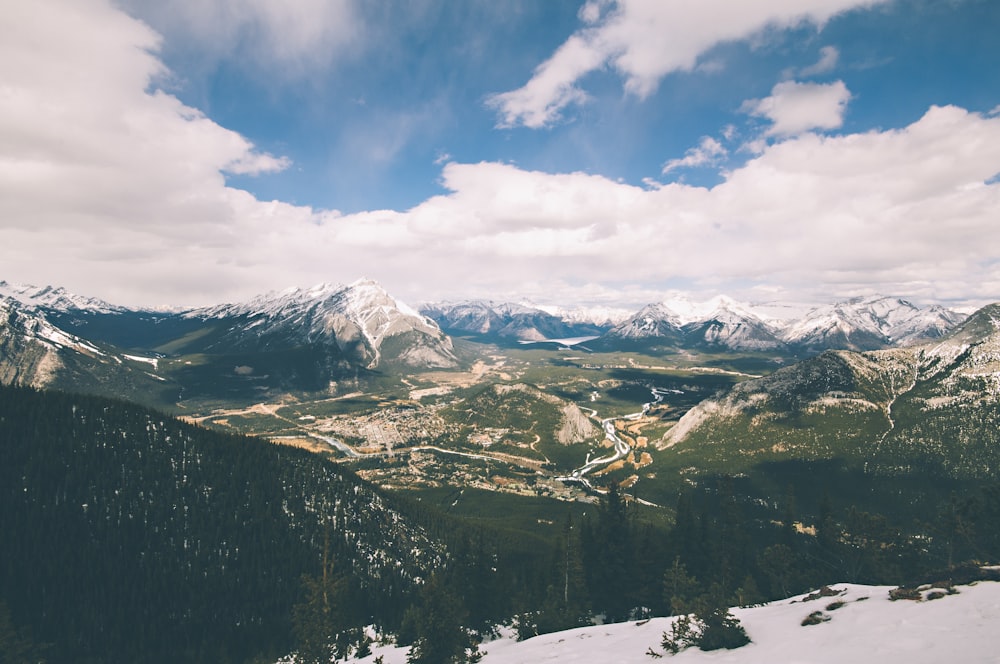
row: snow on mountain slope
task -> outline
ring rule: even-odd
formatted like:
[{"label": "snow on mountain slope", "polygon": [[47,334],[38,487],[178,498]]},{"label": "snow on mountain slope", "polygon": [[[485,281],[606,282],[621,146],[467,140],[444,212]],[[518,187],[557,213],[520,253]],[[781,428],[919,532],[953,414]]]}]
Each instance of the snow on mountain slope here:
[{"label": "snow on mountain slope", "polygon": [[457,334],[469,333],[488,337],[516,339],[522,341],[540,341],[598,334],[603,330],[592,322],[570,321],[531,305],[483,300],[474,300],[465,302],[424,304],[420,309],[423,313],[434,320],[444,329]]},{"label": "snow on mountain slope", "polygon": [[977,311],[951,333],[939,342],[921,346],[919,355],[921,380],[928,380],[942,372],[948,372],[942,381],[944,388],[955,393],[969,390],[969,379],[976,379],[975,384],[984,390],[986,396],[1000,396],[1000,304],[994,304]]},{"label": "snow on mountain slope", "polygon": [[680,334],[681,320],[677,313],[664,303],[653,303],[646,306],[628,320],[616,326],[604,336],[611,338],[632,339],[659,338],[678,338]]},{"label": "snow on mountain slope", "polygon": [[42,315],[36,312],[32,306],[28,305],[0,296],[0,326],[6,329],[7,334],[19,333],[26,340],[34,340],[51,349],[67,349],[93,357],[105,354],[94,345],[86,340],[65,331],[53,325]]},{"label": "snow on mountain slope", "polygon": [[839,348],[853,350],[875,350],[895,345],[907,345],[942,336],[962,320],[963,316],[939,306],[922,309],[903,299],[879,296],[858,298],[814,309],[803,318],[788,327],[782,336],[787,343],[812,348]]},{"label": "snow on mountain slope", "polygon": [[539,309],[559,318],[568,323],[588,324],[603,327],[610,328],[627,320],[634,314],[633,310],[618,307],[596,306],[565,307],[548,305],[534,305]]},{"label": "snow on mountain slope", "polygon": [[996,479],[1000,445],[995,413],[1000,399],[1000,303],[978,311],[943,339],[919,345],[864,352],[832,349],[757,379],[742,382],[690,408],[657,444],[680,454],[696,451],[702,472],[709,467],[727,468],[786,459],[837,459],[867,473],[897,476],[927,474],[958,479]]},{"label": "snow on mountain slope", "polygon": [[66,312],[116,313],[128,310],[125,308],[110,304],[102,300],[74,294],[67,291],[63,288],[50,286],[38,287],[30,285],[10,283],[5,281],[0,281],[0,296],[4,296],[23,304],[26,308],[35,309],[40,308]]},{"label": "snow on mountain slope", "polygon": [[[974,585],[956,586],[957,593],[929,600],[934,589],[922,590],[922,600],[889,600],[890,586],[833,585],[837,595],[809,600],[803,595],[757,607],[732,609],[751,639],[751,643],[739,649],[704,652],[692,647],[674,656],[664,655],[662,662],[729,664],[772,664],[776,662],[794,662],[800,664],[841,664],[845,662],[877,662],[881,664],[936,664],[943,661],[997,662],[996,626],[1000,620],[1000,582],[980,581]],[[547,634],[519,642],[507,637],[481,644],[482,664],[538,664],[548,662],[583,664],[648,664],[656,660],[647,653],[651,650],[663,654],[661,643],[663,632],[668,632],[675,618],[655,618],[643,621],[594,626]],[[408,649],[391,646],[373,646],[370,657],[347,660],[359,664],[373,664],[378,657],[386,664],[404,664]],[[820,612],[821,623],[802,626],[802,621],[814,612]]]},{"label": "snow on mountain slope", "polygon": [[963,319],[961,315],[939,306],[920,308],[903,299],[878,296],[860,298],[809,309],[800,304],[784,304],[772,302],[756,305],[741,303],[725,296],[718,296],[700,303],[681,296],[648,305],[628,320],[616,326],[606,334],[606,340],[676,339],[681,347],[702,347],[749,351],[770,351],[787,347],[815,352],[826,349],[873,350],[918,343],[943,336]]},{"label": "snow on mountain slope", "polygon": [[700,308],[694,309],[681,315],[681,320],[690,319],[682,327],[688,345],[726,348],[733,350],[764,351],[779,349],[785,345],[777,336],[777,331],[746,306],[740,304],[727,297],[721,296],[709,301]]},{"label": "snow on mountain slope", "polygon": [[773,350],[783,346],[776,330],[748,307],[725,296],[718,296],[704,302],[693,302],[685,298],[675,298],[666,302],[649,304],[629,320],[615,327],[605,335],[605,340],[622,339],[634,340],[649,339],[659,339],[672,340],[679,345],[686,347],[726,348],[732,350]]},{"label": "snow on mountain slope", "polygon": [[0,294],[0,384],[7,384],[103,393],[119,397],[135,398],[153,384],[167,383],[166,379],[156,373],[158,359],[122,354],[115,347],[78,336],[54,324],[47,317],[53,310],[44,310]]},{"label": "snow on mountain slope", "polygon": [[[412,366],[433,367],[450,367],[456,364],[450,340],[433,321],[391,296],[376,281],[361,279],[347,286],[321,284],[308,289],[295,288],[258,296],[242,303],[227,304],[190,311],[184,314],[185,318],[228,320],[240,320],[221,341],[240,349],[255,344],[279,343],[292,344],[333,343],[369,368],[373,368],[386,359]],[[395,345],[389,358],[384,357],[384,347],[391,342]]]}]

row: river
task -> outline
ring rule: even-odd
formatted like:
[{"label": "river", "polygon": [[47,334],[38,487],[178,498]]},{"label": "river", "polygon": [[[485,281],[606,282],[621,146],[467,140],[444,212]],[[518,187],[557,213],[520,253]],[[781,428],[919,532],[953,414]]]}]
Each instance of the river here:
[{"label": "river", "polygon": [[[589,452],[584,465],[574,470],[569,475],[554,478],[565,483],[578,483],[590,491],[596,491],[589,481],[585,476],[596,468],[610,464],[627,456],[631,450],[630,445],[616,433],[616,422],[620,420],[634,421],[646,416],[651,408],[662,401],[667,394],[679,391],[653,387],[651,390],[654,400],[643,404],[641,411],[623,416],[607,418],[601,420],[606,439],[612,443],[614,452],[610,455],[591,459]],[[590,409],[595,416],[596,411]]]}]

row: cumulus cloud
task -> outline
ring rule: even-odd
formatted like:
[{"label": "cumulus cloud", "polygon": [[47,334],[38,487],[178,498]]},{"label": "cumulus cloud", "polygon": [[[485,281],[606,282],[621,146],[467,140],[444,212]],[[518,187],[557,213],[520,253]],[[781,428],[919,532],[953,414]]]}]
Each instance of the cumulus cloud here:
[{"label": "cumulus cloud", "polygon": [[841,80],[828,84],[804,83],[793,81],[786,81],[776,84],[768,98],[744,102],[743,111],[752,115],[766,118],[773,123],[766,133],[771,136],[792,136],[815,129],[835,129],[842,126],[844,114],[851,96],[845,84]]},{"label": "cumulus cloud", "polygon": [[435,265],[446,264],[441,273],[466,275],[464,288],[486,293],[510,290],[511,283],[562,282],[645,284],[682,280],[692,284],[756,284],[826,299],[871,288],[931,299],[975,295],[988,299],[997,297],[987,289],[997,278],[997,243],[982,240],[996,237],[995,218],[1000,209],[1000,185],[986,185],[1000,156],[1000,118],[989,118],[954,107],[933,107],[916,123],[901,129],[832,137],[806,133],[768,146],[761,155],[729,174],[725,182],[710,189],[673,183],[654,189],[642,189],[584,173],[548,174],[496,163],[450,164],[443,175],[449,191],[395,217],[395,227],[384,232],[408,234],[415,246],[438,246],[424,255],[448,256],[447,261],[428,260],[424,275],[433,282]]},{"label": "cumulus cloud", "polygon": [[[609,65],[623,78],[625,91],[642,99],[653,92],[662,78],[672,72],[693,70],[700,56],[719,43],[750,38],[769,28],[785,28],[806,22],[821,25],[835,15],[853,8],[872,5],[886,0],[770,0],[734,3],[727,0],[705,0],[694,5],[676,0],[596,0],[586,4],[580,14],[586,25],[567,39],[550,58],[536,68],[531,79],[522,88],[493,95],[487,102],[499,112],[499,124],[504,127],[523,126],[537,129],[558,122],[567,106],[584,102],[589,98],[578,82],[589,73]],[[817,64],[827,66],[831,57],[835,63],[835,51],[824,51],[824,59]]]},{"label": "cumulus cloud", "polygon": [[[55,265],[73,265],[89,274],[116,270],[111,258],[144,262],[155,246],[168,257],[161,269],[175,272],[180,261],[204,254],[213,264],[231,260],[216,249],[242,240],[232,224],[246,208],[248,193],[226,188],[223,172],[252,175],[284,169],[289,161],[259,151],[244,137],[220,126],[172,96],[149,86],[166,71],[155,55],[161,40],[151,29],[102,2],[41,1],[14,6],[0,29],[0,147],[0,232],[21,231],[19,244],[4,246],[2,264],[36,273],[45,266],[38,253]],[[150,263],[148,275],[151,280],[163,278]]]},{"label": "cumulus cloud", "polygon": [[[756,156],[711,188],[672,183],[647,189],[587,173],[548,173],[495,162],[444,164],[440,175],[444,191],[407,210],[373,210],[351,215],[261,199],[227,185],[223,172],[265,172],[286,165],[163,91],[149,89],[164,67],[155,55],[160,39],[151,29],[98,0],[18,3],[0,26],[0,259],[7,280],[57,284],[123,304],[205,304],[283,287],[372,276],[406,301],[488,295],[553,301],[640,298],[681,283],[687,287],[733,291],[734,285],[829,298],[870,288],[926,300],[961,298],[996,299],[1000,273],[996,224],[1000,209],[1000,185],[994,180],[1000,157],[1000,118],[955,107],[933,107],[908,127],[839,136],[778,131]],[[698,147],[709,157],[720,150],[705,140]],[[778,109],[772,120],[791,126]]]},{"label": "cumulus cloud", "polygon": [[720,160],[728,155],[728,151],[717,139],[705,136],[697,146],[688,150],[683,158],[674,159],[667,162],[662,169],[662,174],[667,174],[672,171],[681,168],[697,167],[718,164]]}]

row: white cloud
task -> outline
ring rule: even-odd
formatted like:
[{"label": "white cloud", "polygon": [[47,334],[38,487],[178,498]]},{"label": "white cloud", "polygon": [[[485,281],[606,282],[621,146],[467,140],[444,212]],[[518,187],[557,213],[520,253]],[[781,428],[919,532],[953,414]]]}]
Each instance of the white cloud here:
[{"label": "white cloud", "polygon": [[839,51],[836,47],[830,46],[826,46],[821,48],[819,61],[812,65],[804,68],[800,70],[800,76],[807,77],[830,72],[835,68],[839,60]]},{"label": "white cloud", "polygon": [[[515,283],[571,284],[582,279],[589,283],[630,285],[645,293],[649,284],[682,280],[693,286],[751,284],[826,300],[840,294],[876,289],[930,300],[955,297],[997,299],[989,284],[997,283],[999,235],[994,221],[1000,210],[1000,185],[985,185],[1000,157],[1000,118],[988,118],[953,107],[932,108],[918,121],[903,129],[833,137],[808,134],[775,143],[712,189],[675,184],[645,190],[583,173],[549,174],[493,163],[447,165],[443,180],[450,191],[393,218],[394,227],[382,227],[370,237],[399,233],[423,249],[422,290],[426,293],[455,274],[463,274],[462,292],[509,292]],[[581,291],[570,285],[561,287],[580,297]]]},{"label": "white cloud", "polygon": [[707,136],[702,138],[698,146],[688,150],[683,158],[674,159],[667,162],[662,169],[662,173],[666,174],[679,168],[690,168],[717,164],[723,158],[728,155],[728,151],[718,140]]},{"label": "white cloud", "polygon": [[847,104],[851,97],[850,92],[842,81],[827,84],[803,83],[792,81],[785,81],[775,85],[770,96],[759,100],[752,100],[744,103],[743,110],[755,116],[765,117],[774,123],[767,133],[772,136],[793,136],[815,129],[835,129],[842,126]]},{"label": "white cloud", "polygon": [[95,0],[18,2],[0,28],[0,257],[4,280],[57,284],[123,304],[210,303],[282,287],[373,276],[405,300],[520,293],[542,301],[637,299],[671,286],[732,291],[734,284],[830,298],[864,288],[903,294],[919,299],[997,299],[1000,280],[1000,183],[988,184],[1000,162],[1000,119],[951,107],[931,108],[920,120],[904,128],[835,137],[808,133],[760,144],[760,153],[712,189],[675,183],[645,188],[586,173],[551,174],[494,162],[444,164],[440,180],[446,191],[406,211],[378,210],[346,215],[257,198],[226,185],[223,171],[264,172],[285,165],[280,158],[258,154],[250,143],[164,92],[149,92],[149,81],[164,71],[155,54],[159,39],[148,27]]},{"label": "white cloud", "polygon": [[575,81],[585,74],[601,66],[604,60],[604,55],[589,42],[589,38],[574,35],[561,46],[551,58],[537,67],[531,80],[523,88],[491,96],[487,103],[501,111],[500,127],[508,127],[520,124],[533,128],[540,128],[559,120],[562,109],[574,103],[579,104],[587,101],[586,93],[574,85]]},{"label": "white cloud", "polygon": [[588,96],[577,84],[584,75],[609,65],[623,77],[626,91],[642,99],[653,92],[662,78],[672,72],[693,70],[702,54],[721,42],[748,39],[769,28],[785,28],[805,22],[820,25],[838,13],[857,7],[866,7],[886,0],[768,0],[734,3],[727,0],[705,0],[694,5],[678,0],[618,0],[611,9],[604,10],[608,2],[588,3],[581,11],[581,17],[587,25],[576,32],[547,60],[536,68],[531,79],[521,88],[492,96],[488,103],[499,111],[501,126],[545,127],[558,121],[568,105],[584,103]]},{"label": "white cloud", "polygon": [[119,4],[174,41],[182,41],[198,50],[203,58],[211,59],[232,56],[251,61],[258,67],[280,66],[284,73],[329,63],[336,54],[356,43],[364,33],[364,26],[354,0],[182,0],[151,2],[146,0],[121,0]]},{"label": "white cloud", "polygon": [[[215,265],[230,260],[216,249],[243,235],[233,227],[249,195],[226,187],[222,173],[255,174],[283,169],[289,161],[260,152],[242,136],[221,127],[167,93],[149,90],[150,82],[166,72],[154,54],[161,39],[147,27],[100,1],[42,1],[16,4],[0,29],[0,233],[16,232],[22,243],[3,247],[0,264],[36,274],[48,265],[106,277],[122,266],[109,260],[137,261],[149,267],[131,286],[175,272],[179,264],[202,255]],[[160,275],[146,259],[153,252],[164,252]]]}]

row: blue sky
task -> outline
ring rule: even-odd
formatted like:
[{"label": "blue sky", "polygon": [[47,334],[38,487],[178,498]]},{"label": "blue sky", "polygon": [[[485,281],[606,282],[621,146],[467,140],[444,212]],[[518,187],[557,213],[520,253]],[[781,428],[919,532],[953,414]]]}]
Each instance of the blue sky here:
[{"label": "blue sky", "polygon": [[40,0],[8,8],[0,37],[0,276],[9,281],[55,284],[124,304],[191,305],[244,298],[267,290],[372,277],[406,301],[473,297],[637,306],[683,291],[697,298],[723,293],[745,300],[787,299],[820,302],[875,292],[968,307],[1000,298],[1000,4],[991,0],[707,0],[696,4],[663,0],[520,1],[186,0]]}]

